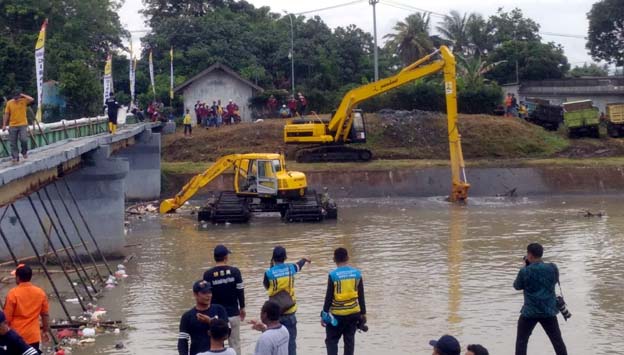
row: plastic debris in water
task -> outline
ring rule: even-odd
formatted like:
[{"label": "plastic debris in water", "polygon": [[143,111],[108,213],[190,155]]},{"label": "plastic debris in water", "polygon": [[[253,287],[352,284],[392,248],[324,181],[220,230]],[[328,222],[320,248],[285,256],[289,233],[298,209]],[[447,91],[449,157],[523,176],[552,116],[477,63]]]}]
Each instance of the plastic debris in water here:
[{"label": "plastic debris in water", "polygon": [[85,337],[95,337],[96,332],[94,328],[84,328],[82,331],[82,336]]},{"label": "plastic debris in water", "polygon": [[113,332],[115,334],[120,334],[120,329],[119,328],[115,328]]}]

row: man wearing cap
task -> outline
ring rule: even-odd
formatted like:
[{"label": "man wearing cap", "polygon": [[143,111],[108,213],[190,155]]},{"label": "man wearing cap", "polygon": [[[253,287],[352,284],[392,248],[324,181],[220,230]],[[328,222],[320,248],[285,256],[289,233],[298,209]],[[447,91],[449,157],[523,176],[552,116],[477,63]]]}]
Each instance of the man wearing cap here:
[{"label": "man wearing cap", "polygon": [[[32,271],[30,267],[21,263],[15,271],[15,274],[17,286],[10,290],[6,298],[4,311],[8,325],[18,333],[24,340],[28,344],[38,351],[40,346],[41,341],[48,341],[49,323],[49,306],[47,296],[45,291],[31,283],[32,275]],[[39,318],[43,327],[40,328]]]},{"label": "man wearing cap", "polygon": [[231,333],[228,340],[229,347],[234,349],[238,355],[241,355],[240,332],[240,326],[246,315],[245,308],[244,286],[241,273],[239,269],[235,267],[227,265],[228,261],[228,256],[231,252],[225,245],[217,245],[214,250],[214,258],[216,266],[206,271],[203,276],[204,280],[210,283],[212,290],[212,299],[211,303],[223,306],[226,310],[228,315],[231,328]]},{"label": "man wearing cap", "polygon": [[444,335],[437,340],[432,340],[428,343],[433,347],[433,351],[432,355],[460,355],[461,349],[459,341],[454,337],[450,335]]},{"label": "man wearing cap", "polygon": [[212,293],[210,283],[204,280],[194,282],[193,293],[197,304],[191,309],[183,314],[180,321],[178,343],[178,351],[179,355],[195,355],[201,352],[205,352],[210,350],[210,339],[208,332],[211,320],[218,319],[227,320],[228,318],[226,310],[223,306],[215,304],[211,305]]},{"label": "man wearing cap", "polygon": [[269,299],[284,293],[290,296],[293,305],[287,309],[283,310],[280,319],[280,323],[285,326],[289,333],[289,338],[288,355],[296,355],[296,343],[297,329],[296,324],[297,322],[295,314],[297,308],[294,281],[294,275],[302,269],[306,262],[311,263],[310,257],[304,257],[294,264],[284,262],[287,258],[286,249],[281,246],[276,246],[273,250],[271,266],[264,274],[263,284],[268,293]]},{"label": "man wearing cap", "polygon": [[27,129],[28,125],[27,114],[27,108],[34,100],[31,96],[18,92],[16,92],[11,100],[8,101],[6,105],[3,117],[2,130],[4,131],[8,124],[9,130],[9,136],[12,160],[15,163],[19,161],[18,139],[19,141],[22,155],[24,159],[27,159],[28,139],[28,133]]},{"label": "man wearing cap", "polygon": [[328,283],[323,310],[324,314],[330,313],[335,318],[337,322],[333,324],[327,324],[323,319],[321,323],[326,329],[326,337],[325,342],[328,355],[338,355],[338,344],[341,337],[343,338],[345,355],[353,355],[355,344],[355,334],[359,324],[366,324],[366,311],[363,281],[361,271],[348,265],[349,258],[348,251],[344,248],[337,248],[334,252],[334,261],[338,267],[329,273]]},{"label": "man wearing cap", "polygon": [[0,355],[36,355],[39,353],[35,349],[27,344],[14,330],[10,329],[4,313],[0,310]]}]

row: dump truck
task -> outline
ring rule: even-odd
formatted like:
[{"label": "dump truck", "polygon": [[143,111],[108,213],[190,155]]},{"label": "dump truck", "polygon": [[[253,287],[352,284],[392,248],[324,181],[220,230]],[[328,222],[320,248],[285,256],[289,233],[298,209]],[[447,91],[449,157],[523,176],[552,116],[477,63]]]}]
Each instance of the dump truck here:
[{"label": "dump truck", "polygon": [[565,127],[568,132],[569,137],[575,137],[583,135],[587,135],[599,138],[602,134],[600,126],[600,112],[598,108],[593,106],[593,102],[590,100],[567,102],[562,104],[563,110],[564,123]]},{"label": "dump truck", "polygon": [[551,105],[548,100],[534,99],[527,99],[527,104],[528,114],[527,121],[540,126],[548,130],[557,130],[564,119],[563,116],[563,110],[561,106],[555,105]]},{"label": "dump truck", "polygon": [[210,199],[202,206],[197,215],[199,222],[228,223],[245,223],[249,221],[253,212],[278,212],[286,222],[306,222],[337,218],[337,206],[327,193],[320,194],[309,188],[305,174],[301,172],[287,170],[284,155],[272,153],[249,153],[223,156],[203,172],[194,176],[174,197],[161,201],[160,213],[171,213],[182,206],[200,190],[218,177],[230,171],[234,173],[232,190],[219,191],[217,197]]},{"label": "dump truck", "polygon": [[624,103],[614,103],[612,104],[608,104],[606,109],[607,113],[606,120],[607,118],[607,131],[610,137],[619,137],[624,136]]}]

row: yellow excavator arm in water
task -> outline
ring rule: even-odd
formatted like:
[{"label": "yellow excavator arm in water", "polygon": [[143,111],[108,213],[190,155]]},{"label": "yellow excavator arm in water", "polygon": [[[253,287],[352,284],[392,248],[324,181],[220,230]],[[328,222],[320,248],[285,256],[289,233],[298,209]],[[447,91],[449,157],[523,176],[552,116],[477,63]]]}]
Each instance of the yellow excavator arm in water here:
[{"label": "yellow excavator arm in water", "polygon": [[[361,102],[416,80],[442,71],[444,76],[444,87],[446,100],[448,123],[448,136],[450,148],[450,161],[452,176],[452,189],[449,201],[462,201],[466,199],[470,185],[466,182],[465,167],[457,123],[458,116],[456,74],[456,62],[452,52],[444,45],[434,52],[409,65],[393,76],[352,89],[344,96],[338,108],[329,123],[318,122],[296,123],[289,123],[284,128],[284,143],[307,144],[337,144],[350,143],[350,135],[354,120],[353,110]],[[438,54],[440,58],[435,58]]]},{"label": "yellow excavator arm in water", "polygon": [[234,154],[236,155],[228,155],[221,158],[209,168],[202,173],[195,176],[187,183],[175,197],[168,199],[162,201],[160,205],[160,213],[163,214],[173,211],[180,207],[194,195],[199,190],[208,184],[217,177],[227,170],[231,168],[235,165],[236,161],[240,159],[240,155]]}]

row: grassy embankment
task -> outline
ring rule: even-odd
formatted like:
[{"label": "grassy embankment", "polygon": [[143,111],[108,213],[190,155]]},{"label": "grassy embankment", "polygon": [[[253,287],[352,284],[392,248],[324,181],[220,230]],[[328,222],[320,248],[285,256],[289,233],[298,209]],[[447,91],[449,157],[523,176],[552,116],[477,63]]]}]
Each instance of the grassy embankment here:
[{"label": "grassy embankment", "polygon": [[[624,164],[624,145],[621,140],[607,139],[590,139],[570,140],[555,132],[548,132],[537,126],[516,119],[479,115],[461,115],[459,123],[464,155],[468,167],[562,166],[615,166]],[[406,169],[448,165],[448,147],[446,121],[443,116],[428,113],[425,117],[409,118],[369,114],[367,118],[368,141],[364,146],[373,151],[375,160],[367,163],[323,163],[305,164],[289,163],[290,170],[309,171],[335,171]],[[268,120],[261,123],[224,127],[217,129],[196,129],[192,138],[184,138],[180,132],[164,137],[163,152],[163,175],[186,175],[199,173],[221,156],[236,153],[285,151],[288,157],[293,156],[295,147],[283,145],[282,130],[285,120]]]}]

